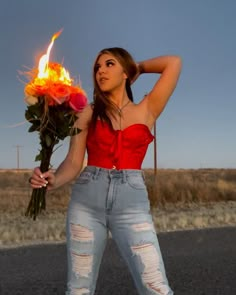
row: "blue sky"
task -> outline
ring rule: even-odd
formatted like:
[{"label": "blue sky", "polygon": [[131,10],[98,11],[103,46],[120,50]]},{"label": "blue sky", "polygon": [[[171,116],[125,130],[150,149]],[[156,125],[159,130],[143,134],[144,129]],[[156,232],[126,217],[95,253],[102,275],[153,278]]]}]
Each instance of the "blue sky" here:
[{"label": "blue sky", "polygon": [[[236,168],[236,138],[235,134],[236,118],[235,78],[236,74],[236,40],[235,36],[236,20],[235,16],[236,2],[232,0],[206,0],[194,1],[180,0],[176,1],[170,0],[163,1],[159,0],[92,0],[43,0],[39,1],[21,0],[1,0],[0,5],[0,73],[1,87],[0,102],[0,168],[17,168],[16,145],[20,145],[20,168],[31,168],[39,164],[33,160],[39,149],[37,134],[27,132],[29,126],[28,122],[12,129],[10,126],[24,121],[25,104],[23,98],[24,85],[20,80],[18,73],[25,66],[31,68],[35,66],[38,57],[45,52],[53,34],[62,28],[64,29],[60,37],[55,41],[50,60],[60,62],[68,69],[73,77],[79,77],[91,100],[92,86],[92,65],[97,54],[102,48],[117,46],[126,48],[137,61],[165,54],[176,54],[181,56],[183,61],[183,69],[178,85],[167,106],[157,122],[158,168]],[[133,87],[134,96],[137,103],[152,88],[157,76],[149,73],[140,77]],[[53,156],[52,163],[55,167],[63,160],[67,150],[69,141],[67,138]],[[142,167],[153,167],[153,144],[151,144]]]}]

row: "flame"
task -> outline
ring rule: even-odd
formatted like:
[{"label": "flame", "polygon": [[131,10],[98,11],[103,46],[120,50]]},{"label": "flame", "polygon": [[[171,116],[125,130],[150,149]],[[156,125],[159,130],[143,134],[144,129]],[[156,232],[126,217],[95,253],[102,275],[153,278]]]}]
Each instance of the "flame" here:
[{"label": "flame", "polygon": [[61,30],[54,34],[48,47],[47,50],[46,54],[45,54],[40,58],[38,68],[37,82],[39,82],[39,80],[43,80],[48,79],[54,82],[61,82],[64,84],[70,85],[72,84],[72,80],[68,71],[63,67],[59,64],[50,64],[49,62],[49,58],[51,50],[55,40],[59,37],[62,32],[62,28]]}]

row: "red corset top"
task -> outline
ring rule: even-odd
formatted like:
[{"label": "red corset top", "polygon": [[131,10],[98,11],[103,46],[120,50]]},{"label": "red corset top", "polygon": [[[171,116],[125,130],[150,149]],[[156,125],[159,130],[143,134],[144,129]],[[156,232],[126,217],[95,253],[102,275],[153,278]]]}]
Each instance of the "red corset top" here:
[{"label": "red corset top", "polygon": [[123,130],[114,130],[105,122],[98,120],[95,128],[89,128],[87,139],[88,165],[100,167],[110,169],[140,169],[147,150],[149,144],[154,138],[149,129],[145,124],[134,124],[128,127]]}]

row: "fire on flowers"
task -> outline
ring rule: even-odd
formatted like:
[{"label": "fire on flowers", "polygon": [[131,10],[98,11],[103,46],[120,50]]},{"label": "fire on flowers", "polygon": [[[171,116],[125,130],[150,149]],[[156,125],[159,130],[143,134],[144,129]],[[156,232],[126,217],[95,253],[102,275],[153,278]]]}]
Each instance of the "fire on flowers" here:
[{"label": "fire on flowers", "polygon": [[[55,39],[60,35],[61,31],[57,32],[59,33],[54,34],[46,53],[40,59],[38,69],[33,69],[26,74],[30,79],[29,83],[25,86],[25,100],[28,106],[25,112],[25,117],[31,125],[28,132],[38,132],[40,141],[41,149],[38,155],[36,156],[35,161],[40,161],[40,168],[43,173],[50,168],[50,161],[55,145],[68,136],[73,136],[79,133],[81,130],[73,126],[78,117],[78,112],[82,110],[87,103],[87,99],[85,91],[78,85],[73,85],[73,81],[70,77],[69,73],[61,64],[57,63],[49,62],[49,55]],[[46,209],[46,188],[32,189],[31,198],[25,214],[31,217],[35,220],[38,215],[41,211]]]}]

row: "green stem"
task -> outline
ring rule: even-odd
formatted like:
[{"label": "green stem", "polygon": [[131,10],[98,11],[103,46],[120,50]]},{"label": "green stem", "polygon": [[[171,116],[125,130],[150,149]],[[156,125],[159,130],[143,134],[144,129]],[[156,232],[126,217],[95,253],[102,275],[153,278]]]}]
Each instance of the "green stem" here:
[{"label": "green stem", "polygon": [[[25,214],[26,216],[33,217],[33,220],[36,220],[36,217],[40,214],[42,210],[46,210],[46,187],[41,187],[43,188],[37,188],[32,190],[31,198]],[[53,145],[49,147],[42,146],[42,150],[41,151],[42,157],[40,165],[40,169],[43,173],[47,171],[49,169],[51,156],[53,151],[53,146],[55,145]]]}]

